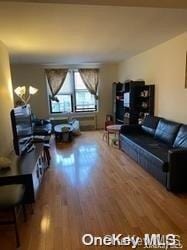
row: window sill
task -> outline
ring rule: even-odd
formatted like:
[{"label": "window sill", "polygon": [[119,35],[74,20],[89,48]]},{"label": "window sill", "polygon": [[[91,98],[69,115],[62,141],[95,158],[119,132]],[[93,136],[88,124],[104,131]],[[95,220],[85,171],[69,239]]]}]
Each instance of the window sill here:
[{"label": "window sill", "polygon": [[87,111],[83,112],[74,112],[66,114],[60,113],[50,113],[49,116],[51,118],[60,118],[58,117],[62,118],[62,117],[64,118],[80,116],[84,116],[97,115],[98,113],[98,111],[86,112]]}]

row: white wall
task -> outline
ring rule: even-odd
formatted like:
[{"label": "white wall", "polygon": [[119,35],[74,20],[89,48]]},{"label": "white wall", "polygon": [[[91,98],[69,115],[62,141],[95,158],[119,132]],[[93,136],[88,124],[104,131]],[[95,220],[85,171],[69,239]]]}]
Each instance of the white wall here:
[{"label": "white wall", "polygon": [[10,110],[12,109],[13,105],[12,85],[10,71],[9,57],[7,49],[5,45],[0,41],[0,155],[7,155],[12,149],[12,132],[10,118]]},{"label": "white wall", "polygon": [[[31,105],[33,112],[38,116],[42,118],[48,118],[49,114],[48,103],[48,98],[46,84],[44,72],[44,70],[41,66],[37,65],[20,65],[14,64],[16,65],[11,65],[11,69],[13,88],[15,89],[17,86],[22,85],[30,86],[31,85],[34,87],[38,88],[40,90],[33,96],[32,96],[29,102]],[[15,95],[14,96],[15,102],[20,99]]]},{"label": "white wall", "polygon": [[[12,64],[11,67],[13,86],[14,88],[20,85],[31,85],[39,89],[38,93],[32,97],[30,102],[33,112],[39,117],[43,118],[47,118],[51,117],[49,109],[48,100],[47,88],[45,75],[44,68],[49,66],[36,65],[32,65],[24,64],[26,65],[18,64]],[[117,64],[104,64],[102,65],[97,65],[100,69],[100,74],[99,97],[99,110],[97,113],[97,128],[103,128],[104,126],[105,117],[107,113],[112,113],[112,82],[116,81],[117,77]],[[54,66],[57,67],[67,67],[67,64],[62,66]],[[75,68],[75,65],[69,65],[70,68]],[[17,98],[15,96],[15,101]]]},{"label": "white wall", "polygon": [[100,67],[100,77],[101,79],[99,89],[99,111],[97,117],[98,124],[98,128],[104,128],[104,123],[106,116],[106,114],[112,114],[112,83],[116,81],[117,77],[117,64],[105,64]]},{"label": "white wall", "polygon": [[187,102],[187,89],[185,89],[185,69],[187,46],[187,32],[162,44],[144,52],[123,62],[119,66],[118,78],[121,82],[127,79],[144,79],[148,83],[154,83],[156,86],[156,99],[155,103],[156,111],[155,109],[156,115],[177,121],[187,123],[187,112],[186,108]]}]

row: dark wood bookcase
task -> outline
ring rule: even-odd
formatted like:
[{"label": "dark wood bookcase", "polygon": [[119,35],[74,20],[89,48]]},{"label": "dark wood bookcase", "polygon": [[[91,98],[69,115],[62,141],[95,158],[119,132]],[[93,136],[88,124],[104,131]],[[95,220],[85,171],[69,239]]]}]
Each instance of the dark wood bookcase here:
[{"label": "dark wood bookcase", "polygon": [[113,113],[116,124],[127,124],[125,125],[136,124],[141,123],[145,116],[148,115],[154,115],[154,98],[155,86],[153,85],[146,85],[144,81],[127,81],[124,83],[113,83]]},{"label": "dark wood bookcase", "polygon": [[125,87],[123,83],[117,82],[119,83],[113,83],[113,112],[114,120],[116,124],[123,124],[124,120],[124,108],[123,104],[124,100],[124,87]]},{"label": "dark wood bookcase", "polygon": [[44,176],[45,171],[48,167],[48,163],[44,149],[44,147],[43,143],[36,143],[34,149],[28,153],[26,153],[22,156],[18,156],[13,153],[10,157],[11,161],[12,161],[11,168],[7,170],[1,170],[0,173],[0,185],[19,184],[24,184],[25,188],[25,194],[24,201],[26,204],[30,204],[35,202]]}]

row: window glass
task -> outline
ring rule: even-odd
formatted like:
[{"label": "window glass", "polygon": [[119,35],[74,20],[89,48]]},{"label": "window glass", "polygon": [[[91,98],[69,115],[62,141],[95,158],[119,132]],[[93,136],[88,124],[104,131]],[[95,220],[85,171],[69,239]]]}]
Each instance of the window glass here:
[{"label": "window glass", "polygon": [[73,92],[73,87],[72,76],[71,72],[68,72],[66,76],[65,80],[62,87],[59,92],[58,95],[61,94],[72,94]]},{"label": "window glass", "polygon": [[91,94],[90,93],[84,83],[78,71],[69,71],[67,74],[66,78],[62,87],[56,96],[55,96],[58,100],[58,102],[51,100],[50,101],[51,113],[71,112],[75,111],[79,112],[92,111],[96,111],[97,109],[97,103],[95,99],[95,96]]},{"label": "window glass", "polygon": [[71,95],[56,95],[56,96],[59,101],[60,102],[52,101],[51,102],[51,112],[53,113],[68,112],[72,112],[72,106]]},{"label": "window glass", "polygon": [[95,111],[96,109],[96,103],[95,96],[90,93],[84,83],[78,71],[74,73],[75,85],[75,94],[76,106],[75,104],[76,111]]}]

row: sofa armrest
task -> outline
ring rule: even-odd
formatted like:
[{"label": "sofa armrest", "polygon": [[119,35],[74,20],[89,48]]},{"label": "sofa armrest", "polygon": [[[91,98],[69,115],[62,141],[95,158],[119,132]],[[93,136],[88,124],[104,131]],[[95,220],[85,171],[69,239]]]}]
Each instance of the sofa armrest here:
[{"label": "sofa armrest", "polygon": [[138,133],[142,132],[141,127],[140,125],[122,125],[120,131],[121,134],[129,134]]},{"label": "sofa armrest", "polygon": [[187,149],[172,149],[168,151],[168,156],[169,170],[167,174],[167,188],[172,191],[175,192],[187,191]]}]

